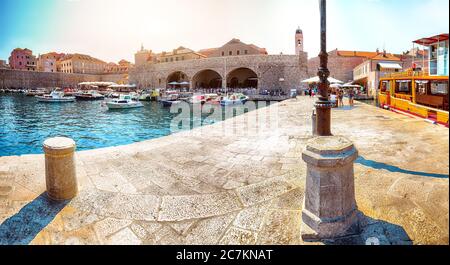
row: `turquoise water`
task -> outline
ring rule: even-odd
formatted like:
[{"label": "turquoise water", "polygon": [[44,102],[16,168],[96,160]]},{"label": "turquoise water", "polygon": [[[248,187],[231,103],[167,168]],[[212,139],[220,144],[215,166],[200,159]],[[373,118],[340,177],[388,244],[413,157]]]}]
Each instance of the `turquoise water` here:
[{"label": "turquoise water", "polygon": [[[72,103],[55,104],[47,103],[39,103],[35,98],[17,94],[0,94],[0,156],[5,156],[43,153],[42,148],[43,141],[48,138],[58,136],[70,137],[76,141],[78,150],[87,150],[113,146],[118,146],[165,136],[171,134],[171,123],[173,118],[179,114],[170,112],[170,108],[163,108],[158,102],[144,102],[144,108],[111,111],[107,109],[101,101],[79,101]],[[222,117],[213,117],[209,114],[203,114],[197,118],[187,115],[187,120],[181,121],[191,125],[186,128],[212,124],[225,117],[224,107],[214,106],[214,112],[222,111]],[[237,113],[247,112],[241,105],[242,110],[237,111]],[[260,106],[265,104],[256,104]]]}]

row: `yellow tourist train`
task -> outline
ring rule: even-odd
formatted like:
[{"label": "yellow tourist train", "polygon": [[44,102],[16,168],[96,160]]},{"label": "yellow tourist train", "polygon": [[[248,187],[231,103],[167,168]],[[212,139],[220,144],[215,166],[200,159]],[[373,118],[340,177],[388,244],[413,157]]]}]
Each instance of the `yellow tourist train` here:
[{"label": "yellow tourist train", "polygon": [[449,97],[448,92],[449,85],[448,80],[448,76],[431,76],[421,72],[409,70],[409,71],[398,73],[393,73],[385,77],[380,79],[379,87],[378,102],[380,107],[394,109],[409,113],[449,127]]}]

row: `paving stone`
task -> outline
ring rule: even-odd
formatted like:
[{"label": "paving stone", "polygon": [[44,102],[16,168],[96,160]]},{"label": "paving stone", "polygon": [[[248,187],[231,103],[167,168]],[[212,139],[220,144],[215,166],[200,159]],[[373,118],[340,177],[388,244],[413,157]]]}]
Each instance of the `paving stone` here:
[{"label": "paving stone", "polygon": [[228,192],[222,192],[222,193],[198,195],[176,196],[163,196],[158,221],[179,221],[191,219],[195,219],[209,217],[229,213],[237,210],[241,208],[239,201],[235,194]]},{"label": "paving stone", "polygon": [[127,228],[124,229],[109,237],[107,244],[112,245],[139,245],[142,243],[140,239],[133,233],[131,229]]},{"label": "paving stone", "polygon": [[185,239],[185,243],[191,245],[206,244],[204,245],[213,244],[217,244],[224,233],[235,217],[235,214],[229,214],[227,215],[219,216],[206,219],[198,221],[190,230]]},{"label": "paving stone", "polygon": [[277,177],[260,183],[247,186],[236,189],[244,205],[247,206],[254,205],[266,201],[270,200],[295,188],[292,184],[287,181],[284,177]]},{"label": "paving stone", "polygon": [[231,227],[225,234],[218,244],[223,245],[252,245],[256,244],[257,237],[257,233],[250,231],[237,228],[233,227]]}]

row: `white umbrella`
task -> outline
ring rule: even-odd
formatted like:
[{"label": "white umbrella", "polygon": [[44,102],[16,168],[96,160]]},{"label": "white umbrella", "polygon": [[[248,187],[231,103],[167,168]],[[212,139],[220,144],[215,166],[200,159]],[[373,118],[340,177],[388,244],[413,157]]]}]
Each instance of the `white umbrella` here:
[{"label": "white umbrella", "polygon": [[169,83],[169,85],[179,85],[181,83],[176,82],[173,82]]},{"label": "white umbrella", "polygon": [[341,88],[342,86],[342,85],[335,83],[334,83],[329,86],[332,88]]},{"label": "white umbrella", "polygon": [[[310,78],[302,81],[302,83],[318,83],[320,82],[320,78],[317,76]],[[332,77],[328,77],[328,80],[331,84],[338,83],[342,84],[345,83]]]},{"label": "white umbrella", "polygon": [[181,82],[180,85],[189,85],[190,83],[185,81],[183,82]]}]

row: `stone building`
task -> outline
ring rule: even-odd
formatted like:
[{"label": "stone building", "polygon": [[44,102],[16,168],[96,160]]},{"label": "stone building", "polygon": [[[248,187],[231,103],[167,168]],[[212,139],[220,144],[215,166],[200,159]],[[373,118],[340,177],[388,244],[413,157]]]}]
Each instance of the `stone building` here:
[{"label": "stone building", "polygon": [[358,84],[362,86],[366,89],[368,95],[372,97],[376,97],[380,78],[384,77],[389,74],[403,70],[404,66],[401,58],[395,55],[387,53],[388,52],[384,51],[380,53],[373,57],[356,66],[353,72],[353,84]]},{"label": "stone building", "polygon": [[9,58],[9,64],[11,69],[29,71],[36,71],[37,69],[37,61],[36,56],[33,55],[31,50],[26,48],[25,49],[17,48],[11,52],[11,56]]},{"label": "stone building", "polygon": [[80,54],[69,54],[60,59],[57,63],[57,67],[59,72],[67,73],[88,74],[103,74],[105,70],[107,63],[100,60],[92,57],[88,55]]},{"label": "stone building", "polygon": [[10,68],[6,61],[7,60],[0,60],[0,69],[8,69]]},{"label": "stone building", "polygon": [[57,62],[66,55],[62,53],[50,52],[51,53],[42,54],[38,56],[37,63],[37,70],[41,72],[57,72]]},{"label": "stone building", "polygon": [[209,58],[216,57],[232,56],[253,55],[266,55],[268,54],[265,48],[261,48],[253,44],[246,44],[238,39],[233,39],[222,46],[218,48],[212,48],[200,50],[199,53],[204,55]]},{"label": "stone building", "polygon": [[104,73],[115,74],[128,74],[130,70],[133,66],[134,65],[125,60],[122,60],[117,63],[117,64],[113,62],[106,64]]},{"label": "stone building", "polygon": [[[188,83],[190,89],[205,88],[209,89],[230,88],[254,88],[260,90],[282,90],[287,93],[292,89],[302,89],[306,86],[300,82],[308,77],[308,66],[307,53],[296,49],[297,55],[269,55],[265,49],[252,44],[246,44],[237,39],[234,39],[219,48],[205,49],[197,52],[205,56],[198,58],[192,58],[188,60],[171,61],[155,63],[137,64],[130,72],[129,82],[137,85],[139,89],[150,88],[169,88],[171,83]],[[142,50],[134,56],[145,54],[151,58],[155,55],[148,51]],[[295,40],[299,37],[296,31]]]},{"label": "stone building", "polygon": [[200,59],[206,58],[206,56],[200,53],[194,51],[190,49],[181,46],[169,52],[164,51],[160,53],[153,53],[152,50],[145,50],[142,46],[140,51],[135,54],[135,65],[138,66],[148,64],[167,63],[172,62],[189,60]]},{"label": "stone building", "polygon": [[[361,64],[366,60],[373,57],[377,56],[378,52],[349,51],[345,51],[336,49],[328,53],[329,57],[328,66],[331,76],[335,78],[344,82],[348,82],[353,80],[353,71],[355,67]],[[309,77],[316,76],[319,67],[320,61],[320,57],[315,57],[308,60]]]}]

